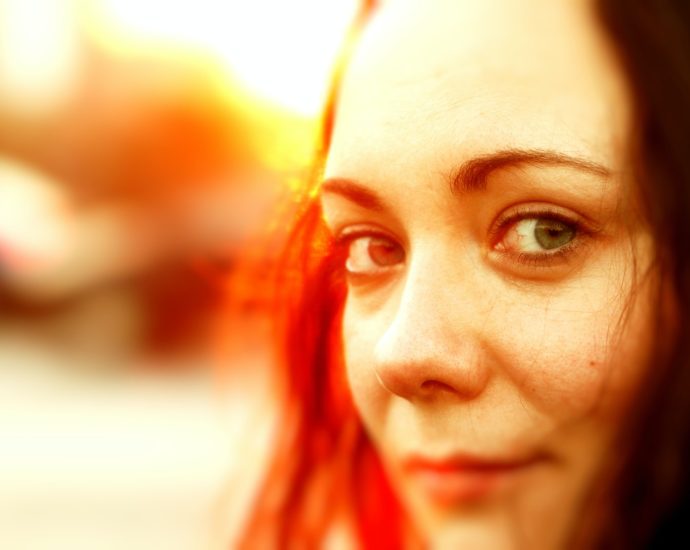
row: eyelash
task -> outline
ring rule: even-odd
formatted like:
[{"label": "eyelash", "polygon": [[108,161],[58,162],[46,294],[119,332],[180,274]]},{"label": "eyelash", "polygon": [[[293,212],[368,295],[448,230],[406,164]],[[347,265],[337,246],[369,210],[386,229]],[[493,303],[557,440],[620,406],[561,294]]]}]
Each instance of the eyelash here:
[{"label": "eyelash", "polygon": [[[567,263],[586,243],[589,238],[597,231],[586,222],[580,219],[576,219],[574,215],[566,215],[556,209],[539,205],[522,207],[509,211],[498,218],[488,236],[492,251],[500,254],[502,260],[508,260],[521,266],[536,269],[548,268]],[[558,221],[572,228],[574,232],[572,240],[550,252],[525,252],[513,253],[506,251],[495,250],[497,246],[502,243],[508,232],[522,221],[531,219],[542,219]],[[340,263],[347,276],[355,282],[373,279],[388,272],[390,268],[382,267],[375,273],[360,273],[352,272],[345,267],[351,245],[358,239],[365,238],[382,239],[397,243],[397,241],[386,233],[366,226],[361,227],[351,226],[339,232],[334,238],[334,249],[341,259]]]},{"label": "eyelash", "polygon": [[523,220],[536,219],[554,220],[573,228],[574,235],[571,241],[551,252],[526,252],[514,253],[497,251],[510,257],[514,261],[521,265],[536,268],[546,268],[567,262],[576,251],[586,244],[586,240],[594,233],[594,229],[589,227],[586,223],[572,216],[566,215],[555,209],[542,206],[525,206],[501,215],[490,232],[489,239],[493,251],[500,244],[508,232]]},{"label": "eyelash", "polygon": [[347,269],[346,265],[350,248],[353,242],[359,239],[367,238],[387,240],[397,244],[396,240],[383,231],[378,231],[372,228],[366,227],[348,227],[341,231],[334,237],[333,244],[334,251],[340,259],[339,262],[343,270],[352,281],[363,281],[366,279],[371,279],[388,271],[388,268],[381,268],[380,273],[368,274],[353,272]]}]

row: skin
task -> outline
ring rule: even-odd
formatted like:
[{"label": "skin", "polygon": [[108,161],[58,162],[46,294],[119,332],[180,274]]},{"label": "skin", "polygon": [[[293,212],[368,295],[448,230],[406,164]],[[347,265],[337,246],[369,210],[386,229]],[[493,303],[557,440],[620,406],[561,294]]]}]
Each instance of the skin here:
[{"label": "skin", "polygon": [[[420,0],[386,2],[369,24],[344,75],[321,199],[327,224],[347,256],[348,295],[344,314],[343,341],[349,382],[364,423],[417,530],[434,548],[545,549],[564,547],[611,448],[612,441],[650,360],[653,309],[658,286],[649,231],[639,218],[634,188],[625,171],[631,126],[631,102],[624,76],[589,3],[570,0]],[[405,468],[410,456],[442,462],[458,456],[481,462],[517,464],[494,485],[439,499],[421,477]],[[546,250],[535,240],[535,223],[556,220],[564,245]],[[471,174],[486,176],[484,181],[472,181]]]}]

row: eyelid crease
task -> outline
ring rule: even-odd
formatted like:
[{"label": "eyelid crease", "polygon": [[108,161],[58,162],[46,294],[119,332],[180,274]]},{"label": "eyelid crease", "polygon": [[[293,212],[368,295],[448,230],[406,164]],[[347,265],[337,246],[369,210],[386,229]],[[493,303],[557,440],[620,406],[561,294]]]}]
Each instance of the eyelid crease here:
[{"label": "eyelid crease", "polygon": [[522,205],[515,207],[509,207],[502,212],[493,223],[489,233],[489,240],[494,246],[499,236],[505,233],[506,228],[525,219],[538,218],[542,218],[553,219],[575,227],[578,234],[594,235],[602,231],[601,227],[589,219],[579,214],[567,212],[562,208],[553,205],[543,204],[526,205]]},{"label": "eyelid crease", "polygon": [[[537,276],[540,270],[547,270],[558,265],[565,265],[575,256],[585,252],[593,243],[593,239],[600,230],[595,228],[589,227],[575,216],[566,215],[560,212],[539,206],[531,207],[529,206],[525,209],[506,213],[499,217],[492,232],[491,243],[491,252],[497,254],[501,259],[501,263],[509,262],[535,270],[531,273],[522,273],[515,275],[520,278],[529,278]],[[496,249],[502,239],[512,227],[521,221],[534,218],[546,218],[555,219],[572,226],[575,230],[575,236],[571,241],[556,249],[548,251],[532,252],[524,252]],[[507,269],[511,270],[510,264]]]},{"label": "eyelid crease", "polygon": [[386,231],[376,226],[364,224],[347,225],[341,229],[337,229],[333,231],[333,238],[336,243],[341,243],[348,242],[356,238],[361,237],[368,236],[387,239],[401,246],[403,246],[398,239]]}]

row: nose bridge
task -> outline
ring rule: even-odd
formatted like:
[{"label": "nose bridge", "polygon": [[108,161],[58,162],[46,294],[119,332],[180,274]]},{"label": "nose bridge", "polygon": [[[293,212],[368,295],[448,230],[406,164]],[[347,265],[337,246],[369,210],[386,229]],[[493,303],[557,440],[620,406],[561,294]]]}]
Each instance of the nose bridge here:
[{"label": "nose bridge", "polygon": [[469,273],[464,277],[456,270],[445,267],[432,254],[430,259],[418,258],[410,264],[393,318],[377,343],[375,354],[377,377],[386,389],[405,398],[428,397],[441,391],[450,392],[469,400],[479,395],[488,382],[489,368],[483,351],[482,338],[483,321],[477,294],[472,293],[472,278]]}]

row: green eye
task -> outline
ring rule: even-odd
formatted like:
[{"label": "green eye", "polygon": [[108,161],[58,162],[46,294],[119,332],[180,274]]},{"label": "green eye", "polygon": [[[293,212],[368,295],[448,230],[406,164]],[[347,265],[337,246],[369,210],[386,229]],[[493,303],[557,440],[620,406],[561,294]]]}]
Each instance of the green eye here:
[{"label": "green eye", "polygon": [[534,227],[533,232],[534,238],[539,245],[545,250],[551,250],[559,248],[571,242],[575,236],[575,228],[572,226],[559,220],[544,218],[538,218]]},{"label": "green eye", "polygon": [[500,244],[500,248],[522,254],[553,252],[571,243],[577,236],[577,225],[552,217],[540,216],[526,217],[514,222],[506,232]]}]

